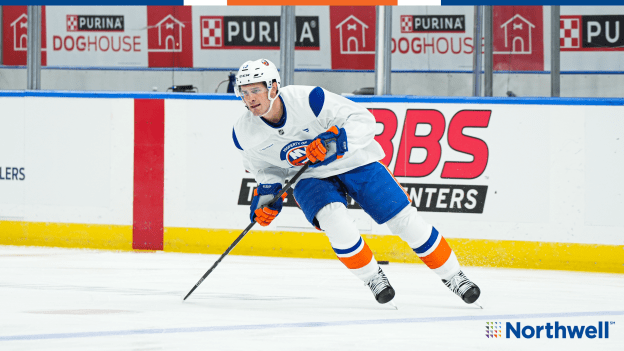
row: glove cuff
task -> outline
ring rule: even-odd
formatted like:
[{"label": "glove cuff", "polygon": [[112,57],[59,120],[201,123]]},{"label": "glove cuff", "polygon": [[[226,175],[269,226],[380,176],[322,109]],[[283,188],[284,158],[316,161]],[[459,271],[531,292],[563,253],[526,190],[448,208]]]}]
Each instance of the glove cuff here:
[{"label": "glove cuff", "polygon": [[260,183],[254,192],[254,195],[261,195],[259,196],[268,195],[275,195],[281,191],[282,187],[281,183],[264,184]]}]

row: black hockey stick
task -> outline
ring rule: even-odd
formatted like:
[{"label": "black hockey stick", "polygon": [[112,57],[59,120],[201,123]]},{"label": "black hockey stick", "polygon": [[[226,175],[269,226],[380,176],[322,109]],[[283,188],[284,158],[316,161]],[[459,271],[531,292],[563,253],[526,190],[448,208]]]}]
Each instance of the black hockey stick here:
[{"label": "black hockey stick", "polygon": [[[255,221],[250,223],[247,227],[227,249],[221,256],[213,265],[202,277],[183,299],[186,300],[193,292],[205,279],[217,266],[222,260],[243,238],[257,222]],[[283,188],[266,206],[269,206],[276,202],[281,198],[284,193],[288,191],[301,175],[309,168],[310,162],[307,162],[296,174]]]}]

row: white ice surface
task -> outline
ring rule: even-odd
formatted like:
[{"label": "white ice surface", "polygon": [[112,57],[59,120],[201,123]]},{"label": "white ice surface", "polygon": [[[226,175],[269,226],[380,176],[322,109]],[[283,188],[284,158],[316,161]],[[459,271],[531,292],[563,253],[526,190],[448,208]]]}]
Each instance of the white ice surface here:
[{"label": "white ice surface", "polygon": [[[298,259],[228,256],[186,301],[181,300],[219,256],[213,255],[158,253],[111,252],[106,251],[0,246],[0,350],[376,350],[594,350],[624,350],[624,275],[512,269],[464,268],[465,273],[482,288],[481,309],[466,304],[447,290],[437,277],[423,265],[391,263],[383,268],[397,292],[395,300],[399,310],[377,303],[369,290],[336,260]],[[490,339],[485,336],[486,323],[495,321],[534,326],[557,322],[564,325],[597,325],[598,321],[611,321],[609,339],[548,339],[542,331],[541,339]]]}]

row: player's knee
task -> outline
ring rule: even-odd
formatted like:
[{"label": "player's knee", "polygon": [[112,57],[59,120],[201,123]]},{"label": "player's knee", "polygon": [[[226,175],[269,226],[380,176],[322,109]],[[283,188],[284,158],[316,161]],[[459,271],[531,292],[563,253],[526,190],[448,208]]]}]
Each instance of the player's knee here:
[{"label": "player's knee", "polygon": [[320,225],[321,229],[323,229],[331,242],[333,247],[340,248],[354,244],[359,239],[360,235],[353,219],[349,214],[346,207],[341,203],[330,203],[324,207],[317,213],[316,218]]},{"label": "player's knee", "polygon": [[344,204],[338,202],[334,202],[326,205],[318,211],[315,217],[321,225],[326,224],[330,225],[334,222],[338,220],[348,212]]},{"label": "player's knee", "polygon": [[418,247],[427,241],[431,232],[432,226],[423,219],[418,213],[415,207],[411,206],[406,206],[406,207],[386,223],[393,234],[398,235],[412,247]]},{"label": "player's knee", "polygon": [[406,207],[389,220],[386,223],[390,230],[393,234],[398,235],[406,231],[409,225],[409,221],[410,217],[414,216],[416,209],[411,206],[406,206]]}]

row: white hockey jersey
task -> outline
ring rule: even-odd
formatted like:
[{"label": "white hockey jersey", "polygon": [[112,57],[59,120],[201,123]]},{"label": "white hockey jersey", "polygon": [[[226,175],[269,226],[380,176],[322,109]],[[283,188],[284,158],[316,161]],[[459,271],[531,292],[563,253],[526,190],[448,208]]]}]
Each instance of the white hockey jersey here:
[{"label": "white hockey jersey", "polygon": [[281,119],[281,124],[273,125],[247,111],[236,122],[233,129],[233,140],[242,155],[245,169],[252,173],[258,183],[284,183],[285,179],[289,179],[308,161],[305,151],[308,145],[314,138],[334,125],[346,130],[348,150],[343,157],[323,166],[308,169],[300,178],[327,178],[382,159],[385,155],[380,145],[374,140],[376,123],[374,116],[365,108],[344,97],[327,91],[319,87],[303,86],[288,86],[280,89],[280,97],[283,101],[285,118]]}]

